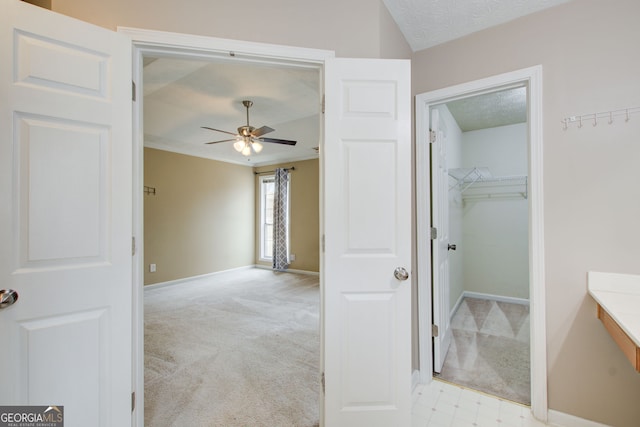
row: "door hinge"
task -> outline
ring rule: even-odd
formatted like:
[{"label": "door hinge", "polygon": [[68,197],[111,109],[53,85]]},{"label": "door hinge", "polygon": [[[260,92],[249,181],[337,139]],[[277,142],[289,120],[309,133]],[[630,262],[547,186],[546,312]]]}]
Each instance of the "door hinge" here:
[{"label": "door hinge", "polygon": [[436,142],[436,132],[432,130],[430,130],[429,133],[429,142],[432,144]]},{"label": "door hinge", "polygon": [[136,252],[136,241],[134,236],[132,236],[132,256],[134,256]]},{"label": "door hinge", "polygon": [[323,254],[325,251],[325,236],[323,233],[321,240],[321,247]]},{"label": "door hinge", "polygon": [[325,112],[325,96],[323,93],[321,104],[321,109],[323,115]]},{"label": "door hinge", "polygon": [[136,401],[135,396],[135,392],[134,390],[131,394],[131,411],[134,412],[135,408]]},{"label": "door hinge", "polygon": [[323,371],[321,374],[321,383],[323,395],[325,395],[325,374]]},{"label": "door hinge", "polygon": [[132,101],[136,102],[136,85],[134,81],[132,81]]},{"label": "door hinge", "polygon": [[432,337],[438,337],[439,335],[439,329],[437,325],[433,324],[432,325]]},{"label": "door hinge", "polygon": [[430,232],[430,236],[431,240],[433,240],[437,239],[438,236],[437,229],[436,227],[431,227]]}]

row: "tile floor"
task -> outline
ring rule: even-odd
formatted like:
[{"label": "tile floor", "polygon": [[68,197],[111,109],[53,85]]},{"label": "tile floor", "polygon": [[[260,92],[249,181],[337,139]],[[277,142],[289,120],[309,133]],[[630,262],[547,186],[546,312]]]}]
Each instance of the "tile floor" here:
[{"label": "tile floor", "polygon": [[428,385],[418,385],[413,395],[412,427],[542,427],[546,424],[534,419],[529,407],[514,403],[435,379]]}]

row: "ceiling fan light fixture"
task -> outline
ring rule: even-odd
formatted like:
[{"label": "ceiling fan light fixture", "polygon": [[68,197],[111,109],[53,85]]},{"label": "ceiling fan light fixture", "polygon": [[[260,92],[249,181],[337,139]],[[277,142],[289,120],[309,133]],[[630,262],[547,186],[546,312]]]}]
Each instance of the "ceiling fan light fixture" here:
[{"label": "ceiling fan light fixture", "polygon": [[247,123],[237,128],[237,134],[227,131],[205,126],[201,128],[230,135],[233,137],[222,140],[207,142],[204,144],[212,144],[229,142],[233,141],[233,148],[238,152],[245,156],[249,156],[253,152],[257,154],[263,150],[263,142],[281,144],[292,146],[296,145],[297,141],[272,138],[263,138],[262,136],[275,130],[267,126],[256,128],[250,125],[249,118],[249,109],[254,103],[249,100],[244,100],[242,103],[246,109]]},{"label": "ceiling fan light fixture", "polygon": [[237,139],[235,143],[233,145],[234,149],[238,152],[242,152],[243,150],[246,146],[245,141],[242,139]]},{"label": "ceiling fan light fixture", "polygon": [[262,143],[256,140],[254,140],[251,144],[252,147],[255,152],[255,153],[259,153],[262,151],[263,147]]}]

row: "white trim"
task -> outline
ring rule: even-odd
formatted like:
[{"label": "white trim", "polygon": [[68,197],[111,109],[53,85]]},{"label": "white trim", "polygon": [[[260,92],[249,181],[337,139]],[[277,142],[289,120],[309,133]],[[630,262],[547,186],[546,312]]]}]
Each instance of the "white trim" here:
[{"label": "white trim", "polygon": [[[283,66],[316,68],[320,69],[321,90],[324,86],[324,64],[327,59],[336,57],[333,51],[266,44],[192,35],[123,27],[118,27],[117,31],[132,38],[133,71],[131,76],[137,87],[136,101],[133,105],[133,196],[133,234],[136,238],[139,248],[138,258],[133,260],[135,264],[133,276],[133,322],[134,349],[133,362],[135,377],[132,387],[136,392],[137,399],[136,410],[132,418],[132,426],[144,427],[144,357],[143,276],[143,209],[142,198],[144,133],[143,128],[143,98],[140,93],[143,82],[143,70],[142,63],[144,55],[215,60],[249,61],[278,64]],[[320,216],[320,223],[323,224],[324,213],[321,205]],[[323,185],[322,168],[320,174],[320,185]],[[320,287],[322,292],[322,277]],[[321,253],[321,266],[323,262]]]},{"label": "white trim", "polygon": [[419,370],[414,370],[412,373],[412,393],[416,391],[416,389],[421,382],[420,379],[420,374]]},{"label": "white trim", "polygon": [[463,291],[457,300],[455,304],[451,310],[450,309],[450,313],[449,322],[450,320],[450,323],[454,316],[457,312],[460,306],[466,295],[465,296],[465,291]]},{"label": "white trim", "polygon": [[[421,94],[416,96],[416,179],[418,260],[431,260],[430,219],[430,199],[429,110],[430,106],[453,100],[506,88],[526,85],[528,89],[529,157],[529,178],[530,186],[529,209],[529,252],[531,324],[531,406],[534,416],[543,421],[547,419],[548,404],[547,389],[546,334],[544,267],[543,177],[542,65],[532,67]],[[419,329],[422,334],[430,330],[430,320],[432,316],[431,285],[431,262],[418,262],[418,293]],[[422,383],[429,383],[432,379],[432,339],[419,339],[420,376]]]},{"label": "white trim", "polygon": [[463,291],[453,307],[450,311],[450,316],[449,320],[451,321],[457,312],[463,300],[468,297],[473,298],[514,304],[525,305],[529,306],[529,300],[527,299],[512,297],[481,293],[469,291]]},{"label": "white trim", "polygon": [[468,291],[464,291],[462,295],[464,299],[464,297],[496,301],[497,302],[502,302],[515,304],[526,305],[530,305],[530,300],[522,298],[512,297],[483,293]]},{"label": "white trim", "polygon": [[[132,416],[132,427],[144,427],[144,295],[143,291],[144,281],[144,204],[143,193],[144,177],[142,169],[135,169],[143,164],[144,147],[142,143],[136,143],[143,140],[143,135],[141,107],[136,109],[135,101],[132,106],[132,183],[133,187],[132,194],[132,235],[135,239],[136,250],[132,260],[132,356],[132,392],[135,392],[134,412]],[[132,80],[138,75],[142,75],[143,64],[141,55],[137,55],[133,45],[132,50]],[[136,84],[135,98],[140,101],[141,88]]]},{"label": "white trim", "polygon": [[[259,255],[258,260],[264,262],[272,262],[274,258],[265,256],[265,217],[266,205],[265,203],[266,195],[264,186],[266,181],[273,182],[275,188],[275,175],[270,174],[268,175],[260,175],[258,178],[258,190],[260,203],[259,204],[259,228],[258,226]],[[273,217],[271,226],[273,226]]]},{"label": "white trim", "polygon": [[549,415],[547,424],[551,426],[562,427],[610,427],[609,425],[600,423],[593,421],[581,418],[568,414],[554,410],[549,410],[547,415]]},{"label": "white trim", "polygon": [[236,271],[248,270],[254,268],[253,264],[241,267],[235,268],[199,275],[183,278],[162,282],[146,285],[145,284],[143,288],[145,291],[160,288],[171,286],[195,280],[209,278],[217,275],[224,274]]},{"label": "white trim", "polygon": [[415,167],[416,173],[416,198],[417,244],[416,265],[418,281],[418,326],[419,336],[418,340],[419,354],[420,379],[422,383],[427,384],[433,380],[433,340],[428,338],[432,320],[432,302],[431,281],[432,275],[431,262],[432,258],[431,249],[431,202],[430,197],[431,193],[430,160],[430,126],[429,107],[423,99],[424,95],[417,95],[416,99],[415,114],[416,163]]},{"label": "white trim", "polygon": [[335,57],[335,51],[252,42],[187,34],[151,30],[119,26],[117,31],[130,37],[136,47],[142,48],[148,53],[157,53],[167,57],[172,55],[207,58],[212,57],[223,57],[228,58],[232,56],[234,60],[244,60],[276,63],[281,64],[287,63],[293,66],[314,66],[311,64],[323,64],[325,59]]},{"label": "white trim", "polygon": [[[304,270],[292,269],[288,269],[284,271],[276,271],[279,273],[293,273],[306,275],[319,276],[320,274],[321,273],[312,271]],[[254,267],[257,268],[268,270],[272,270],[272,267],[267,265],[259,264],[255,264]]]}]

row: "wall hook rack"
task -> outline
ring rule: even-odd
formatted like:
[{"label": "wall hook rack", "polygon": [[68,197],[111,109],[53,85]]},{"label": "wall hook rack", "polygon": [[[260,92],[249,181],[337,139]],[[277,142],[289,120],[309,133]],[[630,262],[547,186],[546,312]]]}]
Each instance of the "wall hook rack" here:
[{"label": "wall hook rack", "polygon": [[586,114],[582,115],[565,117],[561,122],[564,130],[568,130],[570,126],[575,124],[577,128],[583,128],[583,121],[593,121],[592,126],[596,127],[598,123],[598,119],[607,119],[607,123],[610,125],[614,123],[614,117],[624,117],[626,122],[630,122],[630,114],[640,113],[640,107],[631,107],[633,108],[628,108],[603,112]]}]

